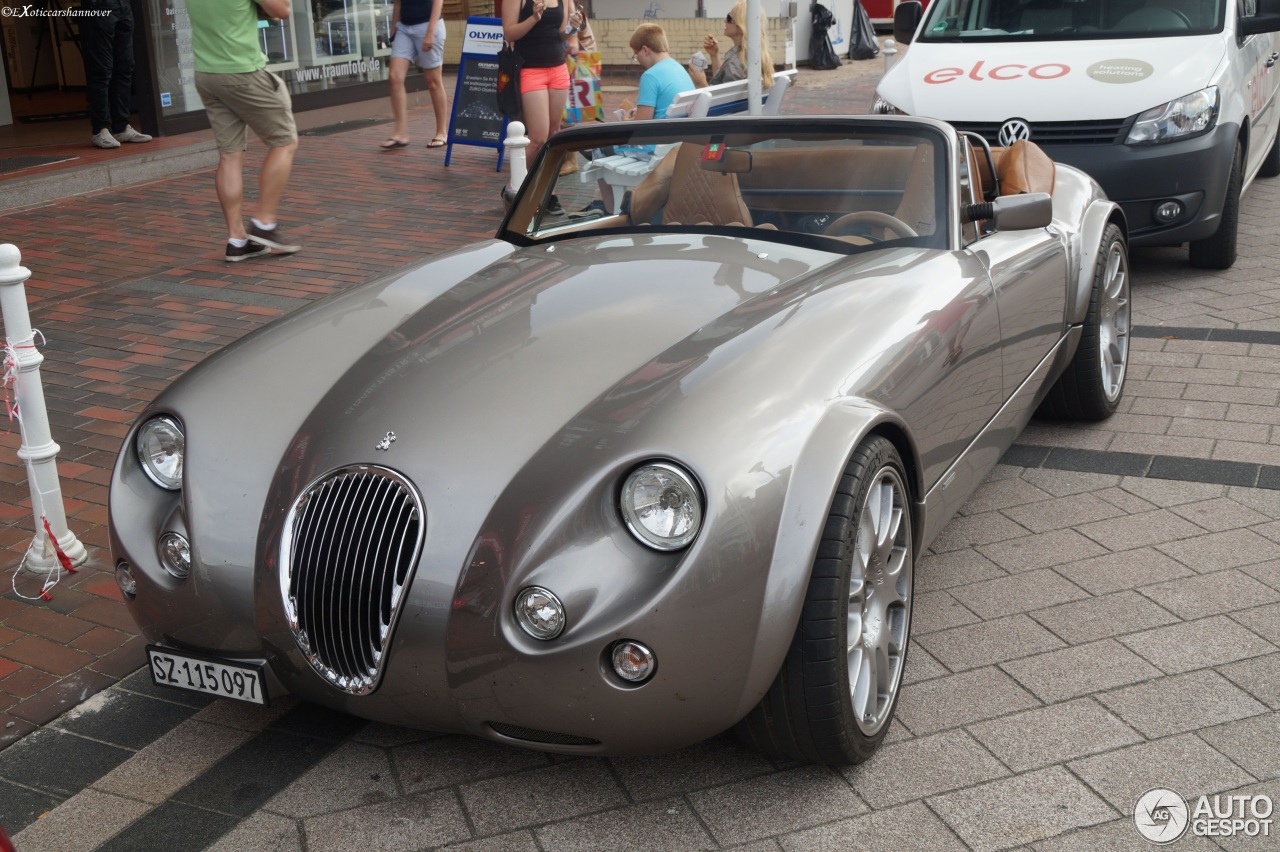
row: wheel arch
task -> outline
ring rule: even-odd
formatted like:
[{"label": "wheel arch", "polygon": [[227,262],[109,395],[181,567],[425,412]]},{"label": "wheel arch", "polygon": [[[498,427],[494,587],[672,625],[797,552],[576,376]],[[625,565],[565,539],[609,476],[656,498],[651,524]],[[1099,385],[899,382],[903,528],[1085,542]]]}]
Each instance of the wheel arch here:
[{"label": "wheel arch", "polygon": [[1086,318],[1092,289],[1096,263],[1101,245],[1102,236],[1109,225],[1116,224],[1128,243],[1128,225],[1122,210],[1116,203],[1098,198],[1090,204],[1085,213],[1080,230],[1080,261],[1067,308],[1067,322],[1068,326],[1082,324]]}]

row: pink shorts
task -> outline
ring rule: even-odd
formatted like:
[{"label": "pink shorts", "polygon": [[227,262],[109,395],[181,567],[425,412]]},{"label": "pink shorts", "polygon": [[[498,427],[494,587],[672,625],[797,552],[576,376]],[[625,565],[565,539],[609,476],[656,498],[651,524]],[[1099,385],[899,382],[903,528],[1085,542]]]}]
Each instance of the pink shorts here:
[{"label": "pink shorts", "polygon": [[568,90],[570,85],[567,67],[564,63],[555,67],[541,68],[523,67],[520,72],[521,94],[542,90]]}]

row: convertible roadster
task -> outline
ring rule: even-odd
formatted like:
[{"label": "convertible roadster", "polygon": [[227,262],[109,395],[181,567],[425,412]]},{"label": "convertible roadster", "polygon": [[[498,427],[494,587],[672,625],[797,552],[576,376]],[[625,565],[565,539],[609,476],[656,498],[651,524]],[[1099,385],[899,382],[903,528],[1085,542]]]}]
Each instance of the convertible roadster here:
[{"label": "convertible roadster", "polygon": [[279,320],[209,358],[154,399],[128,435],[110,486],[111,536],[117,580],[150,644],[150,673],[157,683],[260,704],[285,693],[376,721],[455,732],[542,750],[583,754],[644,754],[682,747],[730,728],[770,755],[837,765],[864,760],[885,736],[904,682],[916,561],[1037,410],[1054,418],[1104,419],[1116,409],[1125,381],[1130,311],[1125,219],[1084,173],[1052,163],[1029,142],[994,150],[936,120],[878,117],[677,119],[575,128],[557,135],[535,163],[494,238],[430,259],[412,271],[339,294]]}]

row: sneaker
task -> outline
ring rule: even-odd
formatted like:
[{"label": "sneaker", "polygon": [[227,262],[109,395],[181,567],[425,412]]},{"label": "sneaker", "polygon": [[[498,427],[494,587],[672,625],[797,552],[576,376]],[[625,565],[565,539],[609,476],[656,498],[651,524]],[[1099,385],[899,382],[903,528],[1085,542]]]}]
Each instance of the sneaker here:
[{"label": "sneaker", "polygon": [[251,223],[247,230],[248,237],[251,241],[283,253],[294,253],[301,249],[301,245],[287,244],[279,226],[270,230],[261,228]]},{"label": "sneaker", "polygon": [[116,141],[122,143],[143,143],[152,141],[153,136],[139,132],[127,124],[126,127],[122,132],[112,134]]},{"label": "sneaker", "polygon": [[104,128],[96,133],[91,137],[91,143],[97,147],[105,149],[112,149],[121,147],[121,143],[110,133],[108,129]]},{"label": "sneaker", "polygon": [[563,215],[565,211],[561,205],[557,196],[552,193],[546,206],[546,212],[550,215]]},{"label": "sneaker", "polygon": [[228,262],[239,262],[254,257],[267,256],[271,253],[267,246],[250,241],[243,246],[236,246],[228,240],[224,259]]}]

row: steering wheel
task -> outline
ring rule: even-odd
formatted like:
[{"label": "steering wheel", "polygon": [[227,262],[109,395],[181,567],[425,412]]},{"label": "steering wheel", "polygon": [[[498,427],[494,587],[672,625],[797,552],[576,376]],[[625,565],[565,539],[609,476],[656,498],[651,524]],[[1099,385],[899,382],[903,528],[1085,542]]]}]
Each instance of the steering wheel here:
[{"label": "steering wheel", "polygon": [[839,217],[824,229],[823,234],[829,236],[840,236],[845,229],[852,225],[859,224],[869,224],[882,227],[901,238],[918,236],[917,232],[899,219],[889,214],[876,211],[856,211]]}]

